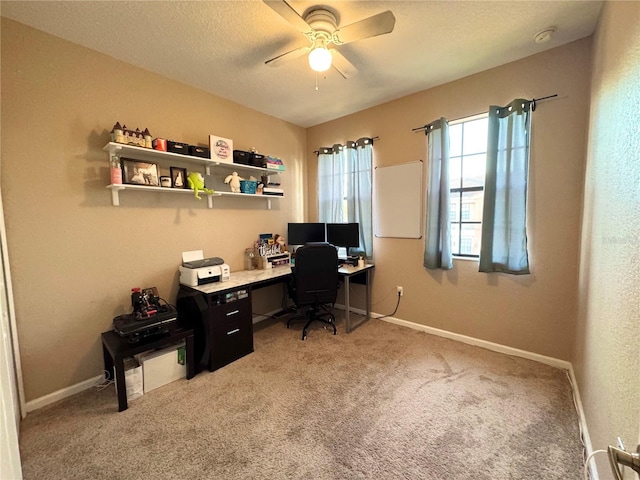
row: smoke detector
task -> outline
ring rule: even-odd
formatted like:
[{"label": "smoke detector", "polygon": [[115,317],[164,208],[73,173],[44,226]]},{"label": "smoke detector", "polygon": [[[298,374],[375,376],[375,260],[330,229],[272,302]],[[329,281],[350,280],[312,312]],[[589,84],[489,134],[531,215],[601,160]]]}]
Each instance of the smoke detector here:
[{"label": "smoke detector", "polygon": [[548,27],[538,33],[534,36],[534,41],[539,44],[548,42],[552,38],[555,33],[556,29],[555,27]]}]

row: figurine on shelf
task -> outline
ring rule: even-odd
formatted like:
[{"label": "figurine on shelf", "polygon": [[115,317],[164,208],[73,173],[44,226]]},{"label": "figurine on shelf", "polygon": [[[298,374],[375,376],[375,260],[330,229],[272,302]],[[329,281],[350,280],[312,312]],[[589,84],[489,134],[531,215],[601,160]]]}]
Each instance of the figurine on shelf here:
[{"label": "figurine on shelf", "polygon": [[245,179],[241,177],[240,177],[237,172],[233,172],[233,173],[229,175],[225,178],[224,183],[229,184],[231,188],[231,192],[235,193],[239,193],[241,192],[240,185],[240,181]]},{"label": "figurine on shelf", "polygon": [[152,148],[152,138],[150,133],[148,129],[146,127],[143,133],[142,131],[142,133],[144,140],[144,147],[147,148]]},{"label": "figurine on shelf", "polygon": [[152,138],[149,131],[146,127],[143,133],[137,128],[135,131],[127,128],[126,125],[121,126],[117,121],[111,132],[111,138],[113,142],[133,145],[145,148],[152,148]]},{"label": "figurine on shelf", "polygon": [[187,177],[187,181],[190,189],[194,190],[196,199],[202,199],[199,195],[199,191],[202,191],[207,194],[213,194],[214,191],[205,187],[204,179],[201,173],[197,172],[190,172]]},{"label": "figurine on shelf", "polygon": [[124,143],[123,127],[118,123],[120,122],[116,122],[111,132],[112,141],[115,142],[120,143]]}]

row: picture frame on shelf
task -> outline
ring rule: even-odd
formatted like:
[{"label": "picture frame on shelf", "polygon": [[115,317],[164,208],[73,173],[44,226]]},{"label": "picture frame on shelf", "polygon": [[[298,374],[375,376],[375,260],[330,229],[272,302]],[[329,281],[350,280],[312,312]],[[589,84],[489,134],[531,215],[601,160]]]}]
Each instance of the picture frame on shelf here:
[{"label": "picture frame on shelf", "polygon": [[157,164],[149,162],[145,162],[136,160],[123,158],[122,160],[123,178],[123,182],[128,184],[152,186],[159,186],[159,177]]},{"label": "picture frame on shelf", "polygon": [[187,177],[187,169],[179,167],[170,167],[171,184],[172,188],[177,188],[184,189],[188,188]]}]

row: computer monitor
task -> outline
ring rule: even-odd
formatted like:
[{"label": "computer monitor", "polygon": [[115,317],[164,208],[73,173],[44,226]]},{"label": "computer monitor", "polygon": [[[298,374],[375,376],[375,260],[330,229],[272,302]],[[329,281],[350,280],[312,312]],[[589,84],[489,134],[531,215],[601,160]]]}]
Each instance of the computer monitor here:
[{"label": "computer monitor", "polygon": [[344,247],[348,250],[349,247],[358,247],[360,242],[359,233],[359,223],[327,223],[326,226],[326,241],[331,244],[338,247]]},{"label": "computer monitor", "polygon": [[311,242],[325,242],[325,223],[288,223],[287,243],[290,245],[304,245]]}]

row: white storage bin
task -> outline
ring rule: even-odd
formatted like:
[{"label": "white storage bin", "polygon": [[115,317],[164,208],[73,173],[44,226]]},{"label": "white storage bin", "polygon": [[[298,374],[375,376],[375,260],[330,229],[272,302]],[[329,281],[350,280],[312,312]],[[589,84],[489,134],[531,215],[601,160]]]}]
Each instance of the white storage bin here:
[{"label": "white storage bin", "polygon": [[179,379],[186,378],[186,367],[184,343],[182,343],[165,349],[146,354],[140,357],[140,362],[142,366],[144,393],[145,393]]},{"label": "white storage bin", "polygon": [[[143,369],[134,358],[125,359],[124,366],[125,370],[124,372],[127,400],[127,401],[131,401],[140,397],[143,395]],[[114,369],[114,379],[115,377],[115,367]],[[117,381],[116,383],[116,393],[117,391]]]}]

